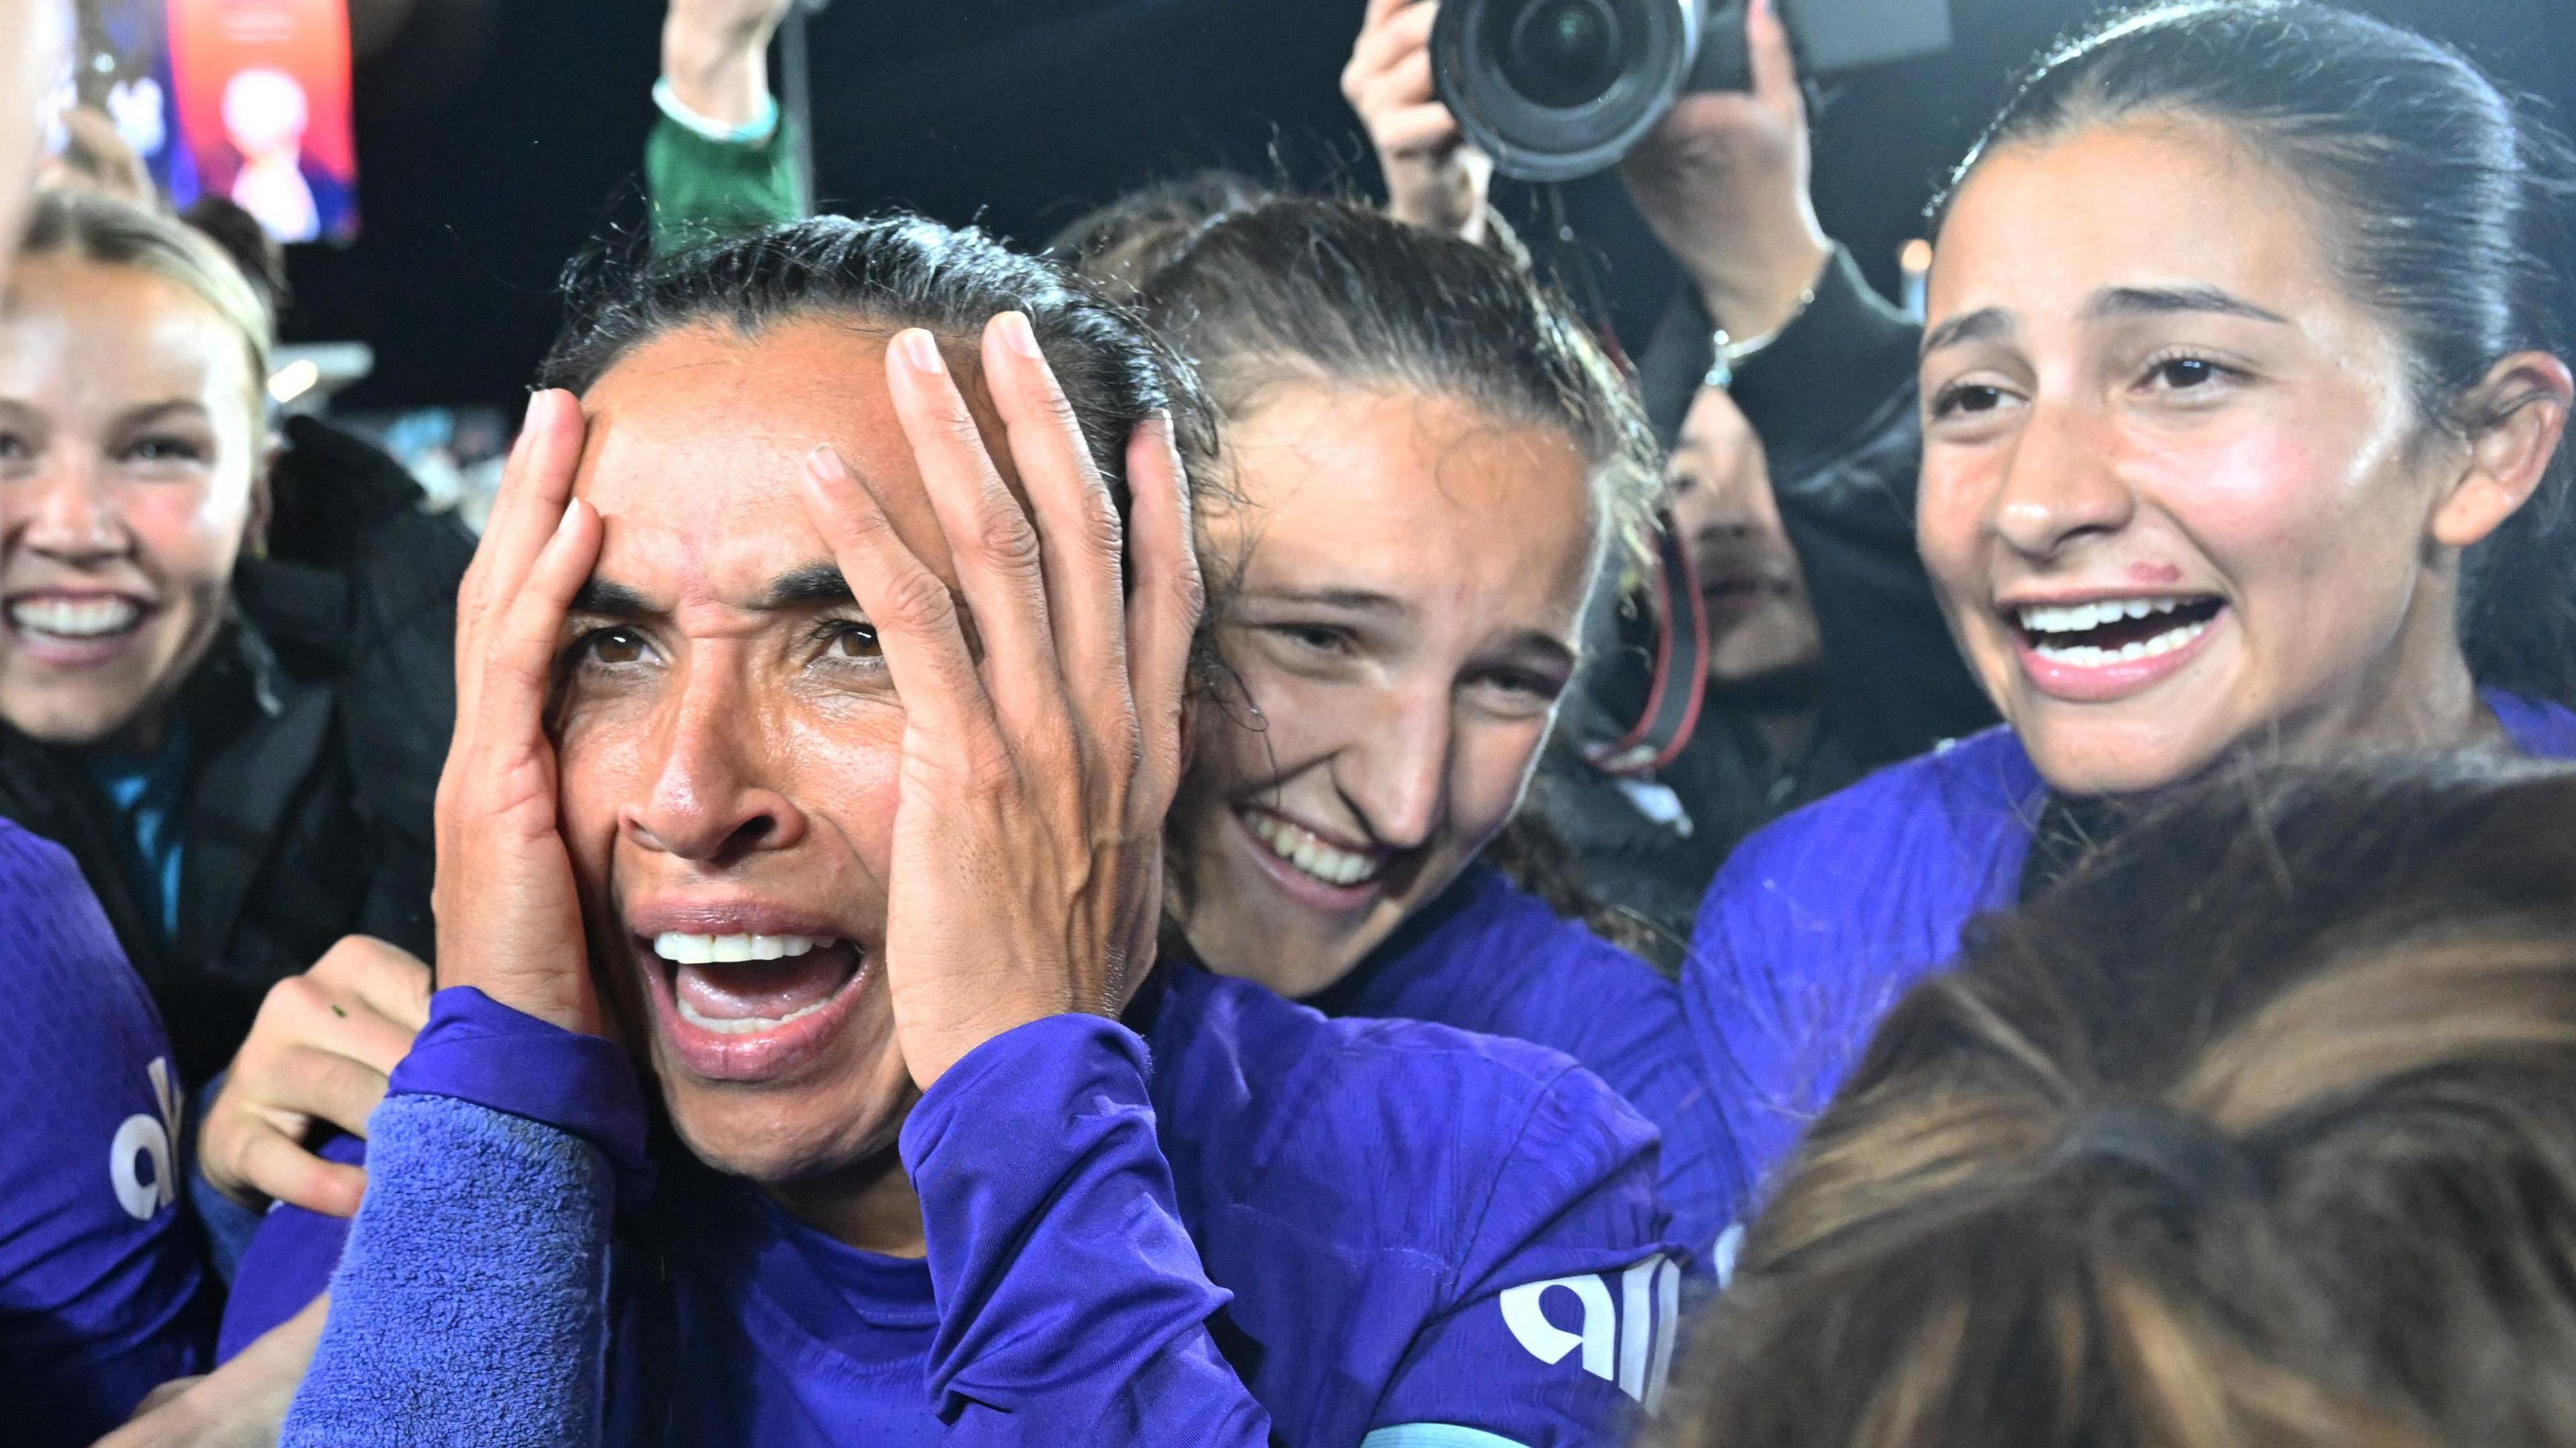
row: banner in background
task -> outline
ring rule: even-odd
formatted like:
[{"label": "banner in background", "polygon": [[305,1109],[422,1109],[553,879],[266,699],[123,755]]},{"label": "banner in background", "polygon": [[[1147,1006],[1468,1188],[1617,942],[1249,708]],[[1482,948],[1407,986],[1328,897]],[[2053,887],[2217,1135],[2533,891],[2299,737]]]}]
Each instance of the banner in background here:
[{"label": "banner in background", "polygon": [[347,241],[357,235],[356,160],[351,118],[350,40],[346,0],[79,0],[81,53],[75,76],[79,102],[105,112],[174,204],[185,208],[207,193],[231,198],[282,242]]}]

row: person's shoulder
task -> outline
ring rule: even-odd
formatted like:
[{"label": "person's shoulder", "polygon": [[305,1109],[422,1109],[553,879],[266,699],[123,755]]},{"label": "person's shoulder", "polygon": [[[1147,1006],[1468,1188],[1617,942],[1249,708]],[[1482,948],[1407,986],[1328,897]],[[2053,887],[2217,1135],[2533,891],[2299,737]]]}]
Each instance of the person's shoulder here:
[{"label": "person's shoulder", "polygon": [[1535,1155],[1557,1162],[1569,1181],[1597,1182],[1651,1150],[1657,1134],[1609,1087],[1566,1055],[1535,1044],[1418,1021],[1325,1016],[1256,985],[1192,970],[1176,972],[1152,1033],[1156,1105],[1182,1190],[1231,1207],[1306,1214],[1338,1235],[1417,1237],[1404,1245],[1431,1250],[1476,1218],[1516,1163]]},{"label": "person's shoulder", "polygon": [[1452,955],[1473,955],[1480,979],[1490,983],[1499,974],[1542,975],[1573,971],[1608,983],[1627,980],[1659,980],[1663,978],[1641,958],[1593,931],[1582,922],[1564,917],[1550,903],[1489,866],[1472,863],[1453,888],[1463,896],[1461,907],[1433,941],[1424,942]]},{"label": "person's shoulder", "polygon": [[111,926],[75,859],[66,848],[6,819],[0,819],[0,920],[9,921],[9,938],[0,940],[0,954],[33,949],[46,953],[123,958]]},{"label": "person's shoulder", "polygon": [[2011,730],[1999,727],[1945,744],[1922,756],[1883,768],[1845,789],[1805,806],[1748,837],[1721,868],[1702,914],[1735,900],[1798,895],[1821,888],[1841,897],[1854,886],[1888,881],[1927,868],[1952,868],[1969,862],[2016,829],[2024,832],[2046,788]]},{"label": "person's shoulder", "polygon": [[6,818],[0,818],[0,898],[15,906],[57,900],[65,891],[87,891],[77,865],[67,849]]},{"label": "person's shoulder", "polygon": [[2558,702],[2491,689],[2481,694],[2517,749],[2533,758],[2557,761],[2576,760],[2576,712]]}]

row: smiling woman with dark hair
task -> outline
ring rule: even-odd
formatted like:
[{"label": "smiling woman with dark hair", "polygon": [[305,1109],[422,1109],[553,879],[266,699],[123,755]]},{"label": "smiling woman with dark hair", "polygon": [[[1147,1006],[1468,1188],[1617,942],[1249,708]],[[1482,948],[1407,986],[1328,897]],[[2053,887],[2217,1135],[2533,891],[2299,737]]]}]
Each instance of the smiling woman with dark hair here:
[{"label": "smiling woman with dark hair", "polygon": [[2478,745],[2542,757],[2576,757],[2576,553],[2565,432],[2576,343],[2566,286],[2576,168],[2565,144],[2456,53],[2399,28],[2313,3],[2182,3],[2121,17],[2048,57],[1963,168],[1942,215],[1921,364],[1924,448],[1918,539],[1955,637],[2009,726],[1881,774],[1754,837],[1721,873],[1701,913],[1685,993],[1751,1182],[1782,1157],[1905,985],[1950,960],[1969,916],[2040,892],[2136,801],[2244,758],[2322,759],[2373,749]]}]

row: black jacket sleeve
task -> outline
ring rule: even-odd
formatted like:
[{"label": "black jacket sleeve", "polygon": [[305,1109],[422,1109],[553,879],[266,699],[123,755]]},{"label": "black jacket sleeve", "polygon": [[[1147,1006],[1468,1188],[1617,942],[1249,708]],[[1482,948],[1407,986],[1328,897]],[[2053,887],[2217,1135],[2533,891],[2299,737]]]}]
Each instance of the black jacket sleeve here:
[{"label": "black jacket sleeve", "polygon": [[[1838,252],[1819,282],[1814,302],[1766,349],[1739,365],[1730,393],[1764,443],[1783,522],[1803,565],[1827,656],[1827,718],[1865,766],[1902,759],[1993,722],[1993,711],[1956,652],[1915,545],[1914,511],[1922,447],[1914,375],[1920,328],[1873,292],[1847,252]],[[1674,437],[1712,362],[1712,324],[1694,291],[1686,286],[1657,329],[1640,369],[1640,386],[1660,435]]]}]

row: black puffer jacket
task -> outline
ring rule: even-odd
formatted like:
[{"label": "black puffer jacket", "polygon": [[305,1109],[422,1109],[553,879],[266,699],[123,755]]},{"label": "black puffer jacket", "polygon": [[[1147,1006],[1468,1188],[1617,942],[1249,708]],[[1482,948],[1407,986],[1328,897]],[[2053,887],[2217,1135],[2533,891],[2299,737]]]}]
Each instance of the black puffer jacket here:
[{"label": "black puffer jacket", "polygon": [[141,897],[132,833],[77,752],[42,745],[0,725],[0,814],[72,851],[159,1008],[188,1083],[201,1083],[231,1060],[269,984],[305,969],[343,935],[366,932],[427,957],[431,949],[432,801],[453,720],[453,621],[456,595],[474,540],[452,517],[422,513],[420,489],[397,464],[367,444],[308,419],[291,419],[274,479],[270,554],[238,565],[232,619],[183,689],[180,706],[192,743],[182,834],[180,898],[176,934],[163,931],[155,903]]},{"label": "black puffer jacket", "polygon": [[[1584,766],[1571,740],[1636,716],[1638,640],[1610,654],[1583,696],[1568,705],[1566,747],[1553,750],[1532,795],[1535,803],[1580,861],[1587,889],[1666,936],[1665,962],[1675,964],[1707,884],[1728,852],[1751,830],[1874,769],[1989,725],[1993,710],[1958,656],[1917,551],[1913,519],[1922,444],[1916,401],[1917,325],[1872,292],[1848,254],[1838,254],[1819,283],[1814,303],[1769,347],[1739,367],[1729,392],[1765,445],[1782,521],[1803,567],[1824,646],[1824,706],[1814,747],[1784,770],[1770,762],[1746,721],[1706,712],[1688,750],[1652,780],[1622,783]],[[1712,361],[1712,322],[1686,286],[1643,356],[1639,380],[1651,418],[1668,444],[1677,433]]]}]

